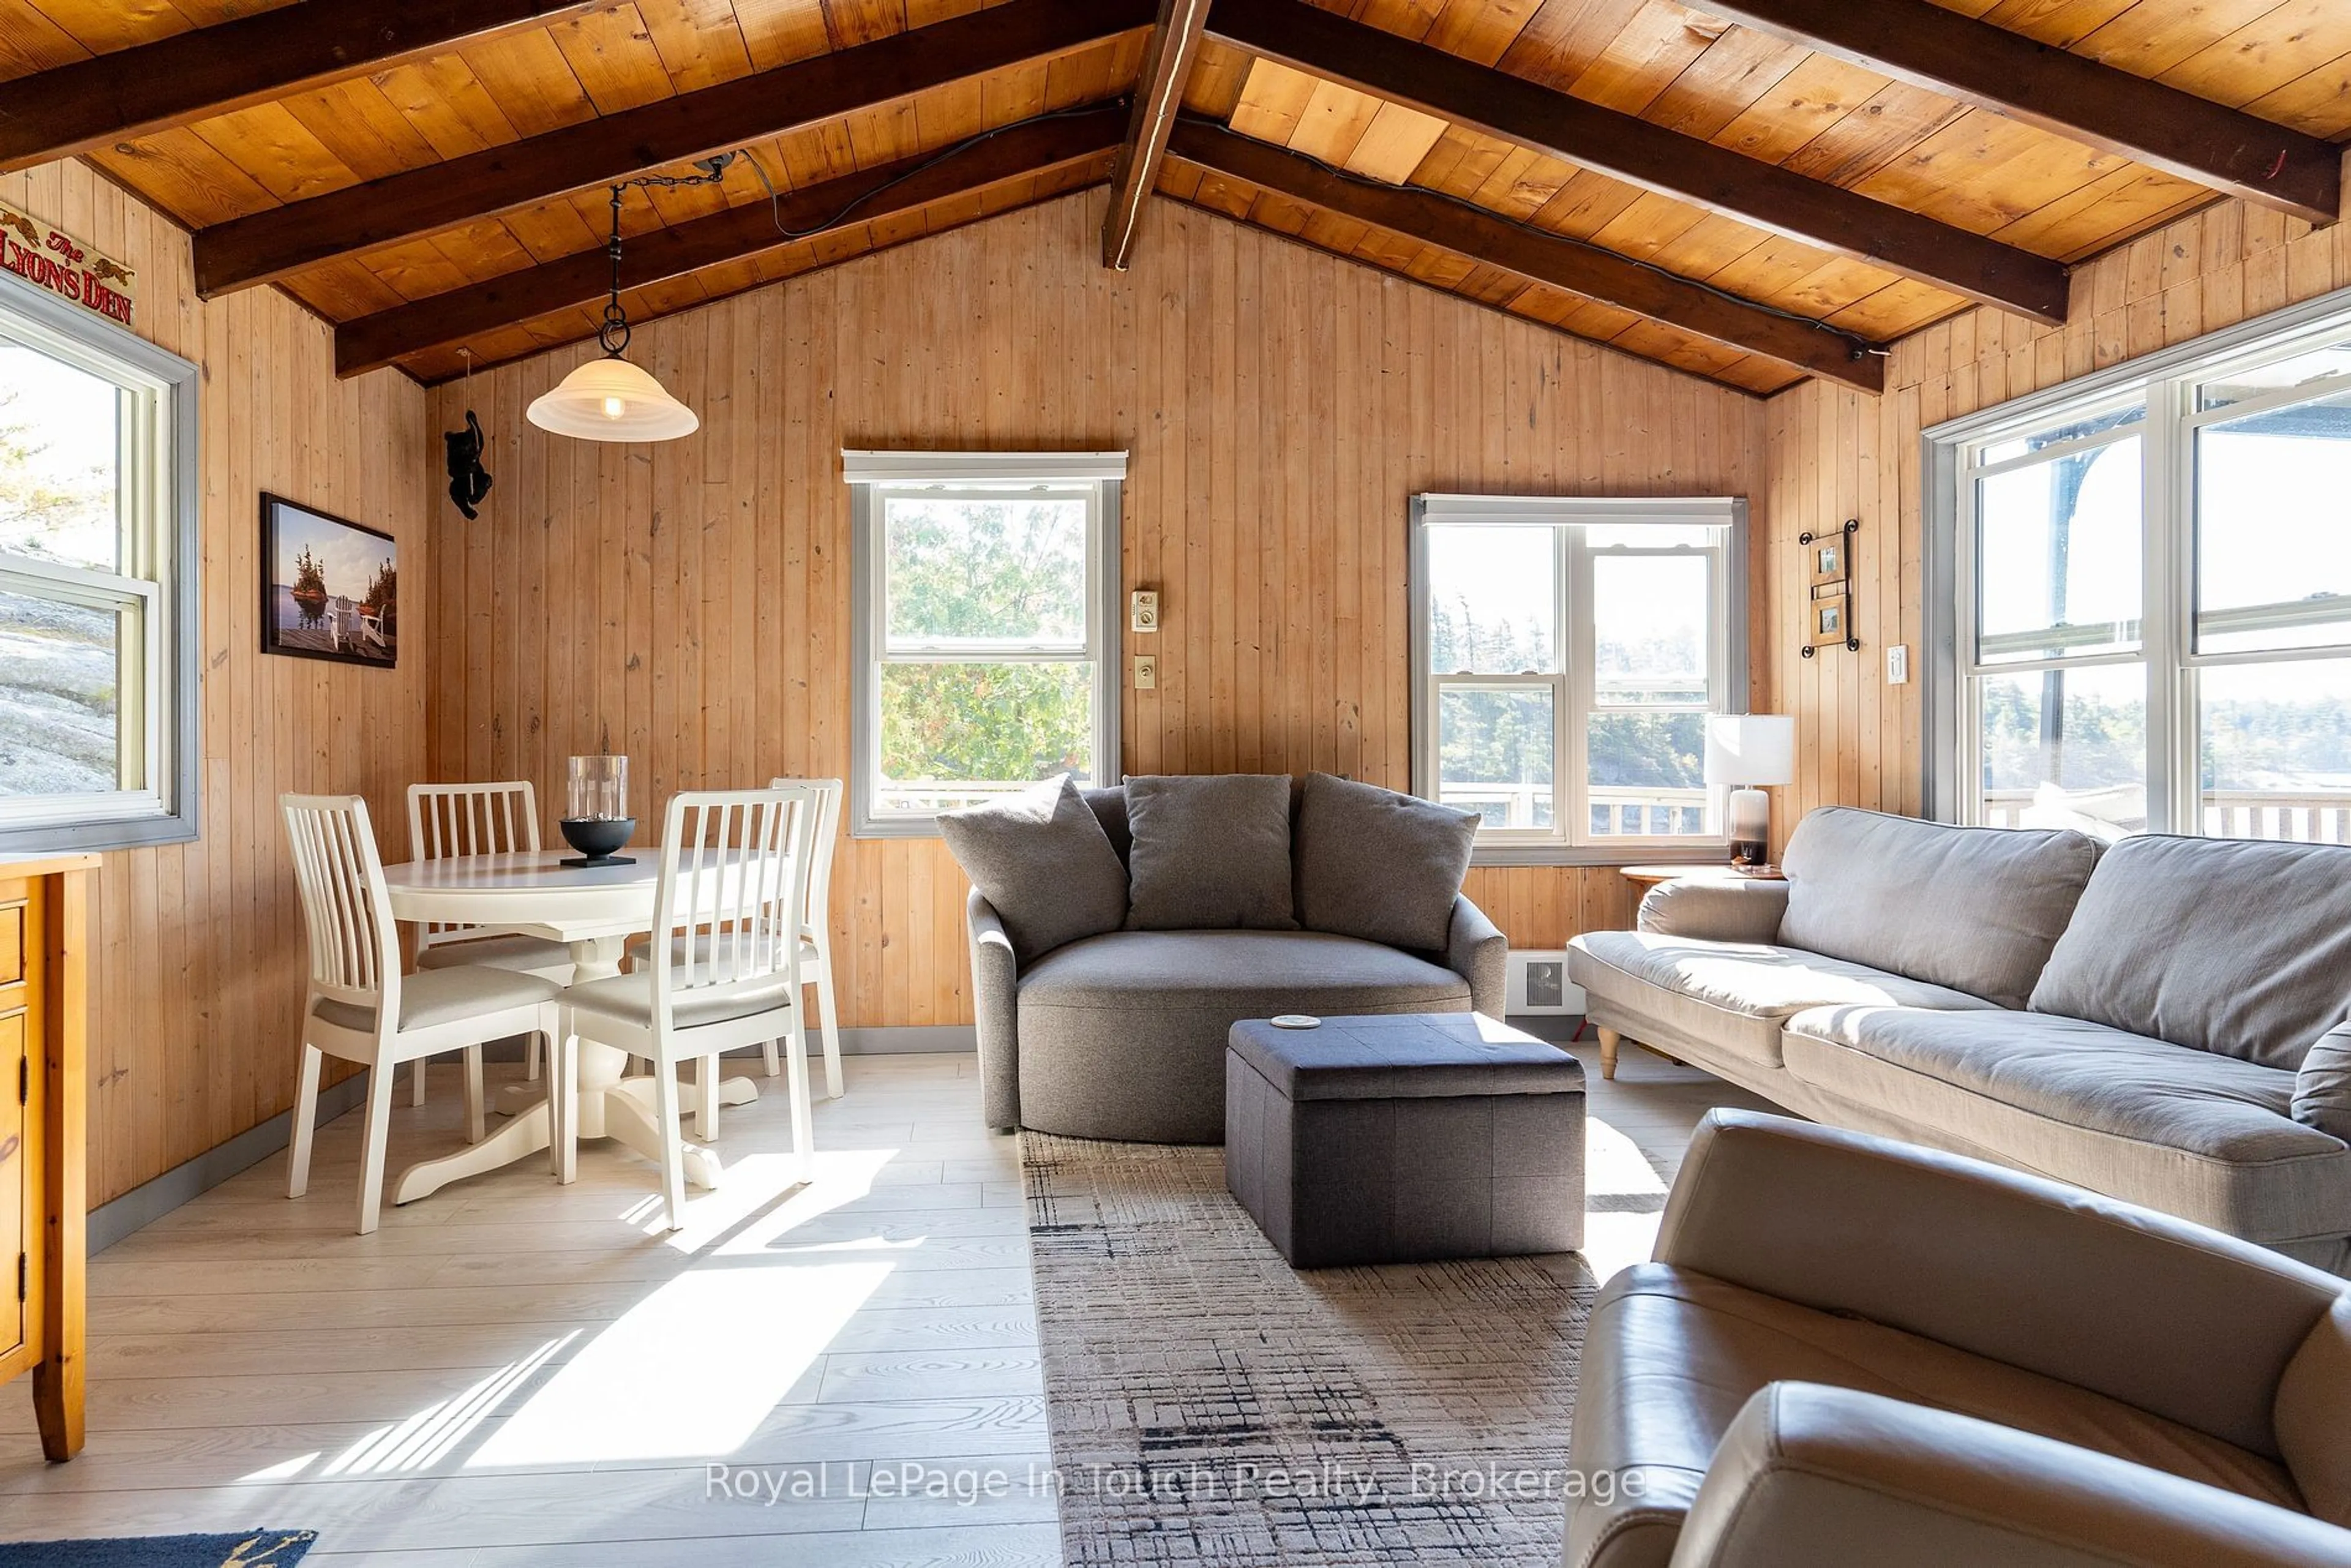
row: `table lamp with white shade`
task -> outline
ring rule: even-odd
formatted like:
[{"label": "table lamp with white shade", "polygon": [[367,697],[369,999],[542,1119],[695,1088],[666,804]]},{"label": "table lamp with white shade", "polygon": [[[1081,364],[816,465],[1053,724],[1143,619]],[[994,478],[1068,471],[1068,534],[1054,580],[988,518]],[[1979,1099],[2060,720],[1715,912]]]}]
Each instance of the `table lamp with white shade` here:
[{"label": "table lamp with white shade", "polygon": [[1712,715],[1707,718],[1703,773],[1708,786],[1730,786],[1727,805],[1728,835],[1735,863],[1760,863],[1768,856],[1770,800],[1761,786],[1788,784],[1793,779],[1795,725],[1792,716],[1751,715]]}]

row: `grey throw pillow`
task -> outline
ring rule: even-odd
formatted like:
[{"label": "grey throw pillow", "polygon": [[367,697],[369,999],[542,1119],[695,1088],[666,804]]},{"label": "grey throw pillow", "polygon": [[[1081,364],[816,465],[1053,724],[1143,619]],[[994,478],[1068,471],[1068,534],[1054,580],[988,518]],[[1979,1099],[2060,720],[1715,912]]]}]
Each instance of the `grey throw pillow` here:
[{"label": "grey throw pillow", "polygon": [[987,804],[940,814],[937,824],[949,849],[975,886],[1000,915],[1018,960],[1023,964],[1074,940],[1118,929],[1127,912],[1127,874],[1096,816],[1067,776]]},{"label": "grey throw pillow", "polygon": [[2291,1103],[2292,1115],[2295,1121],[2351,1143],[2351,1022],[2335,1027],[2310,1047],[2299,1069]]},{"label": "grey throw pillow", "polygon": [[1126,808],[1132,836],[1128,927],[1145,930],[1294,929],[1290,850],[1290,779],[1281,775],[1141,776],[1126,780]]},{"label": "grey throw pillow", "polygon": [[1466,873],[1480,816],[1364,783],[1314,772],[1307,778],[1300,804],[1296,842],[1298,916],[1304,927],[1418,951],[1442,951],[1447,945],[1453,906]]}]

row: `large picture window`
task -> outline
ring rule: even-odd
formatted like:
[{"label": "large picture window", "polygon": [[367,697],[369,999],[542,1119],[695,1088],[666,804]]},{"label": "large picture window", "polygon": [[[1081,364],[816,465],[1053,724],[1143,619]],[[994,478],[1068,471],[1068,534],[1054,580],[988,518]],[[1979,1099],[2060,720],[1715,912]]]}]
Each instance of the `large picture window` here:
[{"label": "large picture window", "polygon": [[16,855],[186,840],[194,836],[193,543],[194,368],[80,308],[0,275],[0,853]]},{"label": "large picture window", "polygon": [[1722,842],[1719,801],[1701,779],[1705,715],[1745,710],[1744,632],[1734,612],[1744,599],[1740,503],[1727,499],[1627,500],[1425,496],[1414,502],[1415,790],[1483,815],[1479,850],[1484,859],[1621,859],[1631,853],[1707,850]]},{"label": "large picture window", "polygon": [[929,454],[849,452],[843,458],[853,497],[858,671],[854,831],[871,837],[935,832],[935,815],[1067,772],[1085,787],[1118,777],[1117,516],[1123,454]]},{"label": "large picture window", "polygon": [[2108,838],[2143,831],[2351,843],[2351,301],[2338,295],[1929,432],[1931,614],[1941,617],[1945,684],[1928,707],[1938,814],[1983,825],[2074,826]]}]

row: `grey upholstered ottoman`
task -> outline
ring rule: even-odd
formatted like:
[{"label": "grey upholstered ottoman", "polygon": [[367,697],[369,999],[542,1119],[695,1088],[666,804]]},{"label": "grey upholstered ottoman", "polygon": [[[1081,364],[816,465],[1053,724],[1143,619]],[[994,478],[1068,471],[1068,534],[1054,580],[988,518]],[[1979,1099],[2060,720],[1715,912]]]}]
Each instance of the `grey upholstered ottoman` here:
[{"label": "grey upholstered ottoman", "polygon": [[1584,1080],[1580,1062],[1564,1051],[1479,1013],[1327,1018],[1315,1030],[1280,1030],[1263,1020],[1234,1024],[1227,1049],[1226,1163],[1228,1187],[1293,1267],[1307,1268],[1579,1249],[1583,1235]]}]

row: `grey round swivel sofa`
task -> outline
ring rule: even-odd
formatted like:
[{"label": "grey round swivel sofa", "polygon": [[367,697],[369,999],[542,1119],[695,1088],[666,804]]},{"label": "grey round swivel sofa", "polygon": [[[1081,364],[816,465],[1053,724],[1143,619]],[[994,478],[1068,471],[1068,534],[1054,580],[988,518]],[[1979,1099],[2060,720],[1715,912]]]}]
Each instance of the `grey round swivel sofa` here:
[{"label": "grey round swivel sofa", "polygon": [[[1084,1138],[1174,1144],[1218,1144],[1225,1135],[1225,1052],[1230,1026],[1240,1019],[1299,1012],[1327,1016],[1503,1010],[1507,940],[1473,902],[1456,892],[1445,950],[1416,952],[1315,930],[1116,930],[1072,941],[1020,967],[996,909],[976,890],[967,906],[986,1124]],[[1123,787],[1082,791],[1123,864],[1131,862],[1133,845]]]}]

